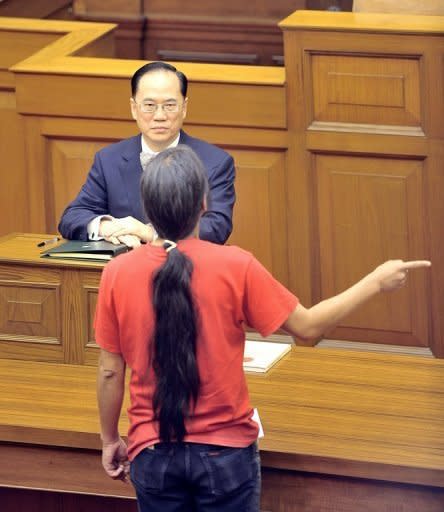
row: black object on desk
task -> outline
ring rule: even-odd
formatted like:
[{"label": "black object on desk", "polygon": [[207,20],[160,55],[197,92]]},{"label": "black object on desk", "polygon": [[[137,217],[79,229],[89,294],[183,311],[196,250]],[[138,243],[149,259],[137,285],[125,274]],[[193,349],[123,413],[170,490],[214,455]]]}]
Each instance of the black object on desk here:
[{"label": "black object on desk", "polygon": [[58,246],[50,249],[49,249],[41,253],[41,257],[47,257],[63,259],[76,259],[98,261],[108,260],[120,254],[128,251],[128,247],[124,244],[115,245],[107,241],[68,241]]},{"label": "black object on desk", "polygon": [[47,240],[42,241],[37,244],[37,247],[43,247],[57,242],[61,240],[61,238],[57,236]]}]

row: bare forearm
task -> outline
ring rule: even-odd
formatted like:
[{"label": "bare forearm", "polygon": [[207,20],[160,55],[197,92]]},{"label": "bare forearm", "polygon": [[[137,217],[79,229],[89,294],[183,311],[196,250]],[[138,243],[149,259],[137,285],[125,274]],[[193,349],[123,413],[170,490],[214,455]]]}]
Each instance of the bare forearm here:
[{"label": "bare forearm", "polygon": [[343,292],[331,298],[327,299],[308,309],[300,304],[289,316],[283,327],[292,334],[297,337],[305,339],[316,339],[328,330],[338,325],[340,321],[376,294],[382,291],[392,291],[404,285],[409,270],[429,267],[431,262],[424,260],[405,262],[401,260],[390,260],[379,266],[372,272]]},{"label": "bare forearm", "polygon": [[309,320],[306,327],[305,337],[312,339],[320,336],[330,329],[337,325],[347,316],[364,303],[375,295],[381,290],[378,282],[371,273],[354,285],[338,295],[322,301],[308,310]]},{"label": "bare forearm", "polygon": [[124,395],[124,372],[107,369],[107,368],[99,364],[97,384],[97,396],[100,420],[101,428],[101,434],[103,442],[108,443],[114,441],[119,438],[118,426]]}]

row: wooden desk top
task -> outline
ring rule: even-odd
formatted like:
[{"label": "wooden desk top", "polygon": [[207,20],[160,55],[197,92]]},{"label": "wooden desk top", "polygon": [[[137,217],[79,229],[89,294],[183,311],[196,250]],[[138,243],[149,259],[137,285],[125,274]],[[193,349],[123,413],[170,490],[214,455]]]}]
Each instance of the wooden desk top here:
[{"label": "wooden desk top", "polygon": [[444,16],[432,16],[412,14],[397,13],[335,12],[299,10],[291,14],[279,23],[280,28],[288,30],[321,30],[388,33],[441,35],[444,34]]},{"label": "wooden desk top", "polygon": [[[129,79],[135,70],[147,62],[140,60],[109,58],[111,55],[104,55],[96,48],[96,55],[92,57],[83,50],[90,45],[98,42],[111,34],[116,27],[115,23],[96,23],[76,21],[28,19],[9,17],[0,17],[0,32],[14,32],[26,35],[39,34],[53,34],[59,36],[56,41],[14,65],[13,70],[17,73],[25,73],[31,71],[35,73],[55,72],[62,74],[89,76],[102,76]],[[208,82],[271,85],[282,86],[285,82],[285,69],[275,66],[250,66],[246,68],[238,65],[184,62],[180,62],[180,69],[187,75],[189,82]]]},{"label": "wooden desk top", "polygon": [[41,258],[40,254],[46,250],[61,244],[66,240],[61,239],[59,242],[43,247],[38,247],[37,244],[42,241],[51,239],[57,235],[45,234],[11,233],[0,238],[0,263],[5,262],[47,266],[48,267],[66,267],[95,268],[100,269],[104,267],[105,263],[90,261],[54,259],[52,258]]},{"label": "wooden desk top", "polygon": [[[266,433],[260,444],[263,466],[269,467],[406,482],[444,487],[444,361],[416,356],[395,355],[294,346],[289,354],[265,375],[247,375],[252,403],[258,409]],[[99,430],[95,394],[95,367],[0,359],[0,441],[78,448],[99,449]],[[124,414],[121,423],[121,432],[125,434],[128,424]]]}]

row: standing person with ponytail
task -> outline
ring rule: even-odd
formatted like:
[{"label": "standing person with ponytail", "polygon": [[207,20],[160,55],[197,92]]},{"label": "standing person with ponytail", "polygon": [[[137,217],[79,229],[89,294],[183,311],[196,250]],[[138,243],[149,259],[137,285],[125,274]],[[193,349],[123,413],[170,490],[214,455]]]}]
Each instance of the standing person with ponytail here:
[{"label": "standing person with ponytail", "polygon": [[[307,309],[249,253],[235,246],[222,246],[197,239],[199,220],[207,206],[208,185],[202,163],[190,148],[180,146],[162,151],[150,161],[142,177],[141,192],[146,214],[159,236],[156,240],[119,257],[109,263],[103,271],[96,312],[96,339],[101,348],[97,387],[103,449],[102,462],[106,473],[112,478],[126,480],[129,474],[136,490],[140,512],[258,512],[260,499],[260,464],[257,444],[258,426],[253,419],[243,368],[243,358],[246,323],[265,336],[281,328],[302,339],[316,339],[361,304],[381,291],[394,290],[404,284],[409,269],[431,266],[429,261],[404,262],[400,260],[387,261],[344,292]],[[131,369],[128,445],[119,437],[118,424],[124,393],[126,365]]]}]

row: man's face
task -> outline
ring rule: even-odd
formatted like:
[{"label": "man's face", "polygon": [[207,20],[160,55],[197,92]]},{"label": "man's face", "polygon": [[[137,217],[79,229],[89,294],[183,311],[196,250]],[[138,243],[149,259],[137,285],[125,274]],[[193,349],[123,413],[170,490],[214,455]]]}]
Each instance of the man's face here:
[{"label": "man's face", "polygon": [[[161,151],[170,145],[176,138],[186,117],[187,99],[182,96],[178,77],[172,72],[160,70],[145,74],[140,80],[135,98],[130,99],[132,116],[135,120],[148,146],[155,152]],[[154,113],[143,112],[143,105],[153,107],[158,106]],[[172,105],[177,105],[177,112],[169,112],[161,107],[171,108]]]}]

